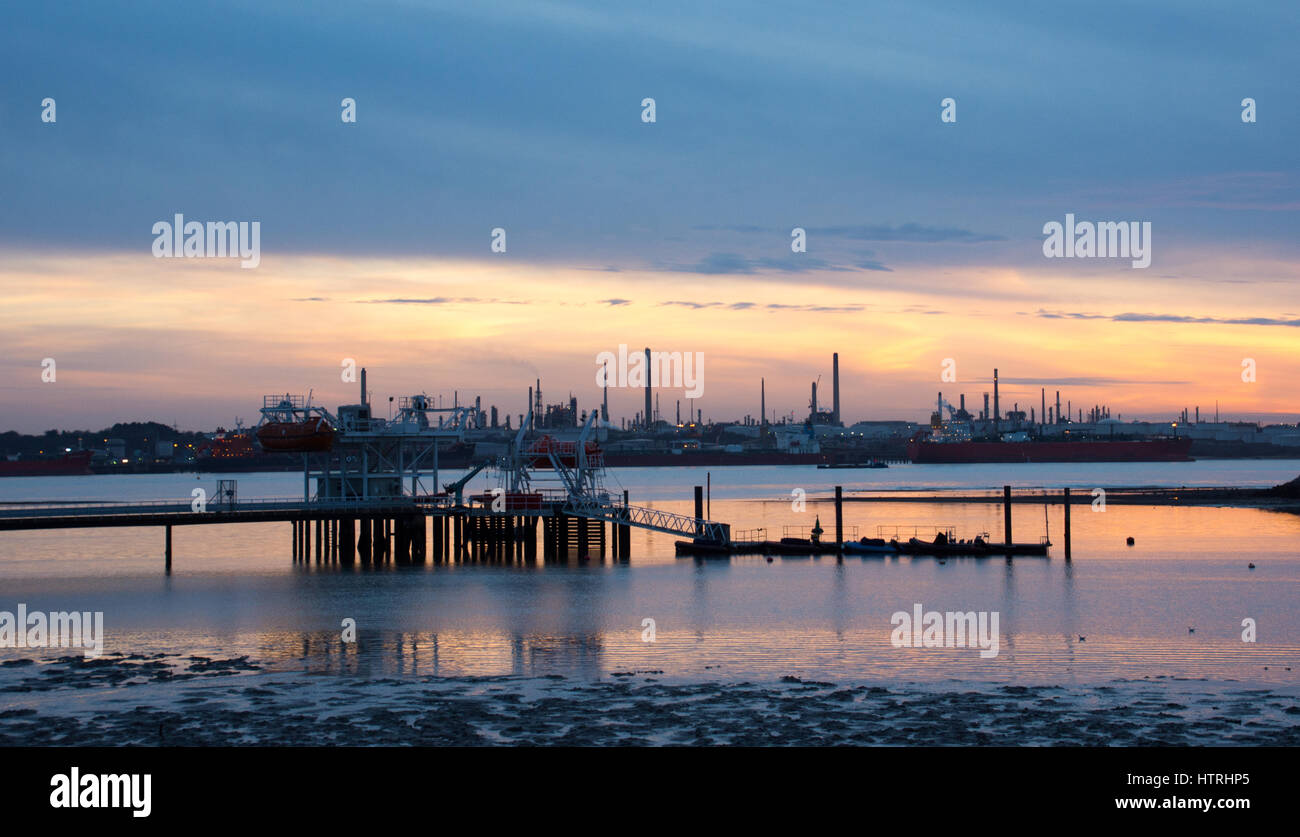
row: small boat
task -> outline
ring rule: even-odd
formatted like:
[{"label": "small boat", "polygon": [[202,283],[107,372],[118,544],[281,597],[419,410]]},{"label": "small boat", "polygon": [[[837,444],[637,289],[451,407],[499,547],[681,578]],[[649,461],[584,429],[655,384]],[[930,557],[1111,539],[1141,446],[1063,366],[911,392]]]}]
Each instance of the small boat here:
[{"label": "small boat", "polygon": [[686,555],[690,556],[709,557],[728,556],[732,553],[729,544],[705,541],[675,541],[675,551],[678,556]]},{"label": "small boat", "polygon": [[886,541],[882,539],[873,539],[863,538],[858,541],[848,541],[843,544],[843,552],[851,554],[894,554],[898,552],[898,546],[897,542]]},{"label": "small boat", "polygon": [[888,464],[880,460],[871,460],[864,463],[823,463],[816,466],[820,469],[873,469],[888,468]]}]

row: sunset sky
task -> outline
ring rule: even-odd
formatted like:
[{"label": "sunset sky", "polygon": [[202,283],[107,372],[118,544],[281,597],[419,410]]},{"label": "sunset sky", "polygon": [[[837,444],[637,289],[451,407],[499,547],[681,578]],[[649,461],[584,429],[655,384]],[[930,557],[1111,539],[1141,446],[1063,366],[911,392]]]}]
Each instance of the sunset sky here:
[{"label": "sunset sky", "polygon": [[[810,382],[821,375],[829,403],[830,353],[839,351],[845,419],[926,419],[938,390],[977,401],[998,366],[1006,405],[1037,406],[1040,385],[1081,407],[1104,402],[1126,417],[1169,418],[1186,406],[1229,417],[1294,422],[1300,417],[1300,114],[1296,4],[1263,2],[1250,12],[1185,2],[1067,6],[1010,3],[784,4],[444,2],[368,3],[368,18],[340,3],[131,3],[130,13],[98,3],[6,4],[0,20],[0,429],[98,428],[119,420],[159,420],[193,430],[256,420],[263,393],[312,390],[325,405],[356,401],[356,387],[339,380],[344,357],[368,367],[377,400],[424,391],[523,413],[529,386],[540,376],[545,399],[598,406],[595,355],[619,346],[705,353],[703,414],[718,420],[758,414],[759,377],[766,377],[769,412],[806,414]],[[261,221],[261,266],[248,270],[232,259],[154,259],[152,226],[179,213],[198,221]],[[1045,259],[1043,225],[1069,213],[1088,221],[1150,221],[1153,259],[1143,271],[1124,259]],[[615,420],[641,408],[641,392],[611,391]],[[807,253],[791,253],[791,228],[807,230]],[[681,390],[663,389],[660,409],[670,419]],[[340,121],[342,98],[356,99],[357,123]],[[958,384],[939,382],[944,359],[956,361]],[[494,227],[507,230],[507,252],[490,252]],[[940,122],[943,98],[956,99],[957,122]],[[1257,123],[1241,121],[1244,97],[1257,100]],[[57,123],[41,122],[44,98],[57,100]],[[42,359],[57,360],[57,381],[42,383]],[[656,98],[656,123],[641,121],[643,98]],[[1242,359],[1256,360],[1257,382],[1242,382]]]}]

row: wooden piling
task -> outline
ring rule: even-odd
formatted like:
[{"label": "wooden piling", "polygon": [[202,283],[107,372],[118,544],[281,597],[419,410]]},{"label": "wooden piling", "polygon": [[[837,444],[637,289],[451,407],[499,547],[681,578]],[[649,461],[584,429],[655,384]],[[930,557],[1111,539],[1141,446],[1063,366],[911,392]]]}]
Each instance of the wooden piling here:
[{"label": "wooden piling", "polygon": [[173,553],[172,544],[172,526],[168,524],[165,528],[165,571],[170,574],[172,567],[172,557]]},{"label": "wooden piling", "polygon": [[352,566],[356,557],[357,541],[356,528],[356,519],[351,517],[340,519],[338,545],[340,553],[339,558],[340,564],[346,566]]},{"label": "wooden piling", "polygon": [[837,554],[843,555],[843,495],[842,486],[835,486],[834,493],[835,517],[835,537]]},{"label": "wooden piling", "polygon": [[1007,546],[1012,544],[1012,536],[1011,487],[1008,485],[1004,485],[1003,501],[1004,511],[1004,542]]},{"label": "wooden piling", "polygon": [[1065,560],[1071,560],[1071,489],[1065,486],[1064,491],[1064,552]]}]

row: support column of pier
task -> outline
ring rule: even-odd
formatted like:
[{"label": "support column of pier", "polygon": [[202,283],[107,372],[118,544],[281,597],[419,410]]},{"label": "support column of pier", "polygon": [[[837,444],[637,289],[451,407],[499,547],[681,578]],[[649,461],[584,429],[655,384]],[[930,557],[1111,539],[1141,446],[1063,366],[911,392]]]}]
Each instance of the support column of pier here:
[{"label": "support column of pier", "polygon": [[407,565],[410,561],[410,551],[409,528],[408,522],[405,517],[397,517],[392,522],[394,553],[394,562],[398,565]]},{"label": "support column of pier", "polygon": [[1064,491],[1064,552],[1065,560],[1071,560],[1071,489],[1065,486]]},{"label": "support column of pier", "polygon": [[425,565],[427,558],[428,536],[427,516],[421,512],[415,519],[415,552],[413,556],[414,562],[420,565]]},{"label": "support column of pier", "polygon": [[372,560],[375,565],[380,565],[386,561],[388,546],[386,532],[387,520],[382,518],[374,518],[372,522]]},{"label": "support column of pier", "polygon": [[357,520],[358,526],[357,547],[362,566],[369,566],[372,560],[373,541],[372,532],[372,519],[363,517]]},{"label": "support column of pier", "polygon": [[324,519],[317,519],[315,522],[316,537],[315,552],[315,562],[318,566],[322,563],[324,547]]},{"label": "support column of pier", "polygon": [[337,544],[339,552],[339,561],[341,565],[350,567],[355,563],[357,542],[356,533],[356,519],[351,517],[339,519],[338,524],[339,531]]},{"label": "support column of pier", "polygon": [[172,544],[172,526],[168,524],[165,528],[165,569],[166,573],[170,574],[172,567],[172,557],[173,553]]}]

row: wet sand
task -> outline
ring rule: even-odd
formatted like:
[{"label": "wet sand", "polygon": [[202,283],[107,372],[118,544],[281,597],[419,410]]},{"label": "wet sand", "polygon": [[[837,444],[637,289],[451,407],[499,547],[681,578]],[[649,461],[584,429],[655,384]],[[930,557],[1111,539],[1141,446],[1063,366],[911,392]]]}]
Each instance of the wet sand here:
[{"label": "wet sand", "polygon": [[692,745],[1186,746],[1207,745],[1300,745],[1300,702],[1292,689],[1254,688],[1239,682],[1164,677],[1118,680],[1094,686],[834,683],[785,677],[772,681],[679,682],[654,671],[614,672],[606,679],[585,682],[559,676],[425,677],[366,679],[343,675],[271,670],[249,659],[110,655],[97,659],[8,660],[0,668],[0,745],[78,746],[535,745],[617,746]]}]

